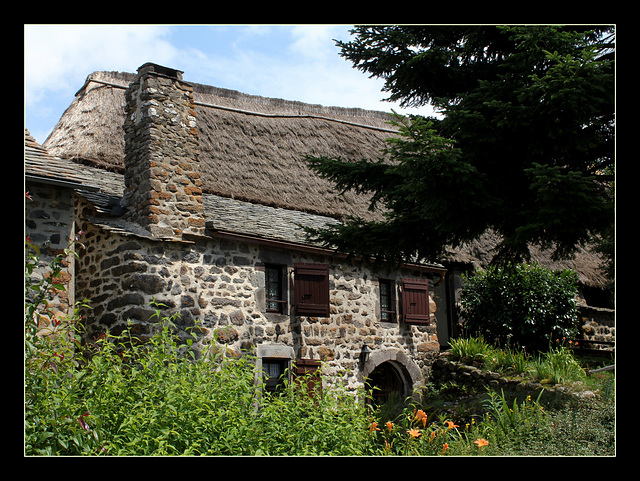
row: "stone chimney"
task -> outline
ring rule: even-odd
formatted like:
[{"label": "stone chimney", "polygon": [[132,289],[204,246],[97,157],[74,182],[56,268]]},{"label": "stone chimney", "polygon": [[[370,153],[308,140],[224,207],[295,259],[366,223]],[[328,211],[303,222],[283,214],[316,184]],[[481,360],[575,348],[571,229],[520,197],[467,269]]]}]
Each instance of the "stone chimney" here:
[{"label": "stone chimney", "polygon": [[129,86],[126,92],[125,121],[123,126],[125,134],[125,189],[123,200],[125,210],[124,218],[140,225],[152,235],[161,238],[181,238],[185,233],[202,234],[204,227],[201,181],[198,158],[199,144],[192,86],[182,80],[182,72],[147,62],[139,68],[137,77]]}]

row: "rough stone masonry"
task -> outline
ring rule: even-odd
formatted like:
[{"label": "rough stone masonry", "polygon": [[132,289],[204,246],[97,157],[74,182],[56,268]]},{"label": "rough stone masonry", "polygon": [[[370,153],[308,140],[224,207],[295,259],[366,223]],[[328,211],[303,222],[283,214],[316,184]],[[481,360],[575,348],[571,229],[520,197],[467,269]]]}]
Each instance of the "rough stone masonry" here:
[{"label": "rough stone masonry", "polygon": [[[290,245],[255,242],[241,236],[213,234],[205,230],[198,152],[199,146],[192,87],[182,80],[182,72],[151,64],[144,64],[126,91],[124,216],[119,219],[97,218],[88,202],[80,201],[78,221],[86,248],[78,262],[77,285],[80,298],[90,299],[93,307],[87,314],[89,338],[107,329],[117,335],[130,322],[135,336],[145,337],[151,334],[154,310],[149,304],[154,300],[163,304],[162,316],[180,315],[176,322],[182,331],[194,326],[199,332],[198,348],[212,346],[230,356],[263,353],[265,358],[287,355],[290,361],[296,359],[323,361],[328,375],[345,381],[350,390],[362,386],[364,378],[384,362],[396,369],[408,395],[424,384],[439,350],[433,297],[429,303],[429,321],[421,325],[383,321],[380,314],[380,276],[397,287],[406,278],[433,279],[433,269],[418,265],[380,273],[323,250],[309,249],[301,244]],[[294,271],[296,263],[327,264],[330,313],[324,316],[297,315],[294,296],[296,289]],[[265,268],[268,264],[281,272],[284,306],[281,313],[268,312],[265,296]],[[365,343],[372,351],[370,360],[362,365],[359,356]],[[398,296],[394,295],[394,310],[400,313]]]}]

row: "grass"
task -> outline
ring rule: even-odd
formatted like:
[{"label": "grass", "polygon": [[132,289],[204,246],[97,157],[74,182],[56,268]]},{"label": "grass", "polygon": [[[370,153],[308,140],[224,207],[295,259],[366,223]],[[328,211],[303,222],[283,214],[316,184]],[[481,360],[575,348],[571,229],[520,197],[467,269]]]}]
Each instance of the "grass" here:
[{"label": "grass", "polygon": [[[475,388],[449,381],[443,385],[430,385],[422,407],[431,420],[447,419],[461,427],[461,439],[454,445],[450,444],[446,454],[471,455],[469,454],[536,456],[615,456],[615,370],[587,375],[586,369],[612,363],[609,358],[579,358],[566,348],[557,348],[535,356],[492,347],[481,339],[465,339],[452,342],[452,357],[506,374],[515,375],[566,388],[566,394],[552,394],[546,390],[491,391],[485,388]],[[470,439],[481,437],[488,443],[480,450],[471,448]],[[597,395],[592,399],[583,399],[575,394],[588,389]]]}]

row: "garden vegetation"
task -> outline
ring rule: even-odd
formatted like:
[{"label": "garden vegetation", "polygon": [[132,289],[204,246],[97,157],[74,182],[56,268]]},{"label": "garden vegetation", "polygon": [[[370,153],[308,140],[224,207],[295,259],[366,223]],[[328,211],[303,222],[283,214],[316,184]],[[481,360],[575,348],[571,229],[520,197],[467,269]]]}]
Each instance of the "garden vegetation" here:
[{"label": "garden vegetation", "polygon": [[[39,249],[27,239],[25,275],[24,453],[29,456],[226,455],[332,455],[357,456],[408,455],[615,455],[613,377],[604,378],[598,402],[574,400],[570,409],[549,410],[544,404],[544,392],[518,399],[502,392],[482,391],[477,413],[465,418],[444,409],[434,409],[446,389],[432,385],[423,404],[403,403],[399,408],[377,407],[366,401],[368,393],[347,391],[339,382],[325,383],[321,392],[308,391],[303,377],[285,381],[285,388],[277,395],[266,393],[262,374],[256,372],[254,358],[248,353],[236,358],[213,344],[202,352],[192,348],[197,335],[179,336],[172,318],[161,317],[158,306],[153,335],[145,340],[137,338],[129,328],[118,335],[107,333],[89,341],[84,339],[81,320],[77,314],[66,318],[56,317],[50,304],[54,292],[65,288],[59,283],[63,254],[53,259],[45,276],[34,275],[39,262]],[[479,338],[452,344],[460,356],[483,356],[486,362],[510,367],[523,363],[516,354],[502,354]],[[558,373],[558,382],[566,377],[584,379],[584,370],[575,364],[568,350],[562,350],[561,366],[571,366],[571,374]]]}]

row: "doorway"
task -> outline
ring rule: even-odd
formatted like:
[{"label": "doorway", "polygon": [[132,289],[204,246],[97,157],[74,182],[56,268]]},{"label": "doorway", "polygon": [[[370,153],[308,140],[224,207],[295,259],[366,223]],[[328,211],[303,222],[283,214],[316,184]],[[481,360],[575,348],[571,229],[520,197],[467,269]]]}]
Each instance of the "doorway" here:
[{"label": "doorway", "polygon": [[371,402],[376,405],[380,406],[390,401],[401,402],[406,398],[409,390],[407,384],[408,375],[404,371],[403,366],[393,361],[386,361],[377,366],[369,375],[367,381],[367,388],[371,390],[372,397]]}]

